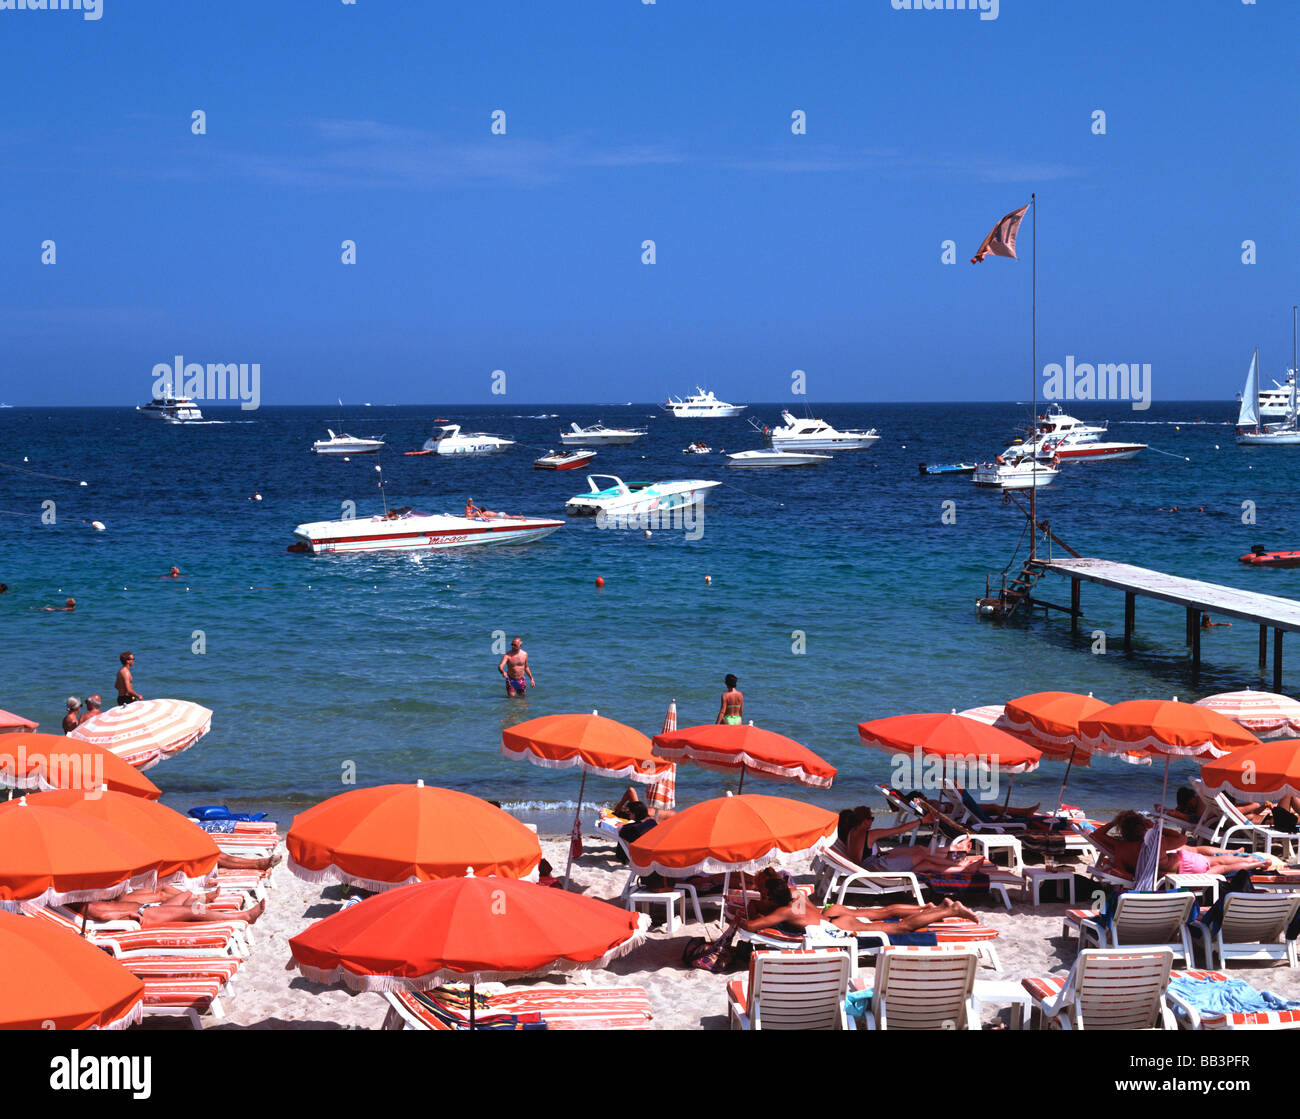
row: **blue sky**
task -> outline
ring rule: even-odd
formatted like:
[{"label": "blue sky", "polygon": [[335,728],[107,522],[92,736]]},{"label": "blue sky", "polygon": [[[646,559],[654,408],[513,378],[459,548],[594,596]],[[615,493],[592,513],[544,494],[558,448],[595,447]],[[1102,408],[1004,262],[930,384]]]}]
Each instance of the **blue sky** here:
[{"label": "blue sky", "polygon": [[[802,368],[811,400],[1024,399],[1030,374],[1028,225],[1019,261],[967,262],[992,223],[1039,194],[1039,361],[1150,362],[1154,399],[1232,399],[1257,345],[1265,382],[1291,360],[1291,305],[1300,299],[1295,57],[1300,13],[1296,0],[1002,1],[996,21],[971,12],[894,11],[889,0],[830,0],[807,6],[758,0],[597,0],[453,3],[106,0],[97,22],[76,12],[0,11],[0,184],[0,398],[16,404],[135,404],[148,397],[156,362],[260,362],[263,403],[493,403],[492,370],[506,370],[507,402],[651,400],[706,384],[732,400],[781,400]],[[357,264],[339,263],[343,239],[356,241]],[[207,113],[207,135],[191,134],[192,110]],[[807,112],[807,135],[791,134],[793,110]],[[56,241],[57,264],[41,264],[43,240]],[[495,109],[506,111],[506,135],[490,134]],[[656,264],[641,263],[642,240],[656,241]],[[1241,263],[1245,239],[1257,242],[1257,263]],[[940,262],[947,238],[956,242],[957,264]],[[1095,109],[1106,112],[1106,135],[1091,132]]]}]

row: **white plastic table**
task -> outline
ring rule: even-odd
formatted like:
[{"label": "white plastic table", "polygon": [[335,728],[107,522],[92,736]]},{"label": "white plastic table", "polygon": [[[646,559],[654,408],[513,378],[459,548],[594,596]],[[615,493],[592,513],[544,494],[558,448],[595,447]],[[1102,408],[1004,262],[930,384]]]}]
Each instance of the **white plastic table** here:
[{"label": "white plastic table", "polygon": [[1022,897],[1027,896],[1032,888],[1033,908],[1039,908],[1042,883],[1049,882],[1065,882],[1068,886],[1068,898],[1071,905],[1075,904],[1075,872],[1071,869],[1049,869],[1045,866],[1025,867],[1022,872]]}]

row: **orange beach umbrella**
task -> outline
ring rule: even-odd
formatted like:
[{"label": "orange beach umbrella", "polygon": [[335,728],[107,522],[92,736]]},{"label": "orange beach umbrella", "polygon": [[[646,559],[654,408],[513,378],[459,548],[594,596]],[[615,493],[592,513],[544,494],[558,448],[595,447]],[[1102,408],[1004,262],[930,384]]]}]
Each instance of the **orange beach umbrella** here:
[{"label": "orange beach umbrella", "polygon": [[922,713],[890,717],[861,723],[858,727],[860,737],[865,744],[896,753],[912,754],[918,751],[923,755],[944,759],[970,759],[1004,773],[1017,774],[1034,770],[1039,764],[1042,752],[996,727],[960,715],[947,713]]},{"label": "orange beach umbrella", "polygon": [[1201,778],[1207,788],[1228,793],[1252,801],[1265,797],[1300,796],[1300,739],[1285,739],[1268,742],[1255,747],[1234,751],[1230,754],[1207,762],[1202,766]]},{"label": "orange beach umbrella", "polygon": [[606,902],[513,879],[474,876],[413,884],[365,900],[317,922],[290,940],[291,966],[318,983],[342,982],[354,990],[424,989],[448,982],[484,982],[603,966],[642,942],[649,919]]},{"label": "orange beach umbrella", "polygon": [[1093,752],[1106,754],[1141,753],[1162,757],[1218,757],[1237,749],[1262,744],[1256,736],[1230,719],[1207,707],[1164,700],[1132,700],[1113,705],[1078,721],[1080,744]]},{"label": "orange beach umbrella", "polygon": [[120,758],[99,746],[60,735],[11,733],[0,735],[0,787],[45,790],[59,788],[70,788],[93,791],[102,787],[155,801],[162,793],[150,780]]},{"label": "orange beach umbrella", "polygon": [[144,984],[103,951],[68,930],[12,914],[0,913],[0,960],[4,961],[5,979],[0,985],[0,1030],[56,1030],[123,1029],[141,1020]]},{"label": "orange beach umbrella", "polygon": [[88,794],[78,790],[63,790],[27,795],[28,807],[40,810],[46,807],[67,808],[110,824],[144,841],[158,860],[156,869],[159,880],[182,880],[187,884],[199,884],[216,869],[221,852],[213,839],[190,819],[166,806],[122,793],[104,791]]},{"label": "orange beach umbrella", "polygon": [[533,871],[542,859],[537,835],[513,816],[474,796],[452,790],[427,786],[421,781],[414,785],[388,785],[354,790],[329,799],[297,816],[286,838],[291,871],[308,882],[337,881],[379,892],[426,879],[464,876],[468,867],[481,874],[521,879]]},{"label": "orange beach umbrella", "polygon": [[819,850],[835,842],[839,817],[824,809],[791,799],[752,794],[715,798],[686,808],[641,835],[629,848],[629,861],[637,875],[657,873],[670,877],[685,877],[699,873],[754,872],[782,857]]},{"label": "orange beach umbrella", "polygon": [[75,809],[60,807],[31,807],[24,797],[0,805],[0,907],[11,908],[18,901],[53,902],[57,903],[107,899],[128,891],[134,878],[155,879],[158,859],[144,841],[119,828]]},{"label": "orange beach umbrella", "polygon": [[0,734],[16,732],[35,731],[39,725],[38,723],[6,710],[0,709]]},{"label": "orange beach umbrella", "polygon": [[791,782],[818,788],[830,788],[837,770],[812,751],[795,740],[751,725],[716,724],[695,726],[657,735],[653,740],[653,751],[658,757],[678,762],[691,762],[705,769],[724,772],[741,772],[741,789],[747,771],[769,780]]}]

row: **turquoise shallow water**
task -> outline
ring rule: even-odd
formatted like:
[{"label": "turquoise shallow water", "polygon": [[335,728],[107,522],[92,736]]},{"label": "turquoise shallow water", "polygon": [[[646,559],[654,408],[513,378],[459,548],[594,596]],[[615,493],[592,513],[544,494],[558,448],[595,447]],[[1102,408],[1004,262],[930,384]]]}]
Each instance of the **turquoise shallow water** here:
[{"label": "turquoise shallow water", "polygon": [[[512,406],[439,412],[430,407],[347,409],[342,425],[355,435],[385,434],[389,502],[458,511],[468,495],[493,508],[554,515],[585,483],[581,472],[538,472],[530,464],[569,420],[649,423],[643,446],[602,449],[597,465],[630,481],[690,477],[723,479],[705,509],[701,536],[604,530],[580,519],[538,544],[454,554],[312,557],[285,553],[295,523],[335,517],[347,499],[363,514],[379,506],[373,458],[321,460],[306,451],[339,416],[327,408],[206,409],[225,423],[173,428],[122,410],[0,410],[4,464],[89,485],[0,469],[0,581],[0,704],[56,730],[66,695],[112,694],[119,650],[133,649],[140,692],[193,699],[216,710],[212,733],[193,751],[151,772],[177,808],[208,802],[271,806],[282,815],[340,791],[345,764],[355,763],[359,784],[423,779],[541,811],[572,805],[577,777],[508,761],[498,753],[502,726],[541,714],[594,709],[653,734],[674,697],[681,726],[713,720],[724,673],[735,672],[747,697],[746,717],[800,740],[841,768],[834,790],[799,794],[832,806],[861,801],[889,772],[889,759],[858,744],[856,722],[889,714],[971,707],[1050,687],[1093,692],[1110,701],[1148,695],[1186,698],[1255,685],[1256,629],[1240,626],[1207,635],[1200,681],[1191,681],[1180,610],[1139,602],[1135,651],[1121,652],[1122,595],[1084,587],[1086,623],[1075,637],[1062,616],[988,623],[972,611],[987,574],[1009,563],[1021,532],[1017,513],[964,478],[922,478],[916,463],[992,457],[1028,414],[1016,405],[821,405],[815,410],[839,426],[877,426],[881,442],[816,469],[768,472],[724,470],[721,458],[680,454],[694,438],[731,451],[760,445],[744,420],[677,421],[652,407]],[[1253,544],[1300,546],[1295,483],[1300,451],[1238,449],[1231,441],[1231,403],[1156,404],[1146,413],[1077,405],[1077,415],[1112,418],[1113,433],[1153,445],[1135,462],[1070,465],[1041,499],[1042,513],[1077,551],[1289,596],[1300,590],[1300,572],[1246,569],[1235,560]],[[1103,761],[1072,779],[1069,800],[1097,810],[1153,802],[1163,775]],[[452,461],[394,453],[420,445],[438,415],[521,441],[503,456]],[[496,670],[498,634],[523,636],[540,687],[525,701],[508,701]],[[1062,769],[1048,764],[1018,782],[1015,800],[1053,797]],[[715,796],[725,778],[682,770],[680,800]],[[80,605],[72,615],[32,610],[70,594]],[[592,781],[588,798],[617,797],[617,785]],[[1090,652],[1096,628],[1113,636],[1105,656]],[[778,407],[758,405],[747,413],[771,424]],[[41,524],[42,501],[55,501],[56,524]],[[203,630],[206,652],[193,653],[194,631]],[[1254,502],[1254,524],[1243,523],[1243,502]],[[174,563],[184,579],[158,579]],[[1069,601],[1066,583],[1046,597]],[[941,522],[950,499],[957,522]]]}]

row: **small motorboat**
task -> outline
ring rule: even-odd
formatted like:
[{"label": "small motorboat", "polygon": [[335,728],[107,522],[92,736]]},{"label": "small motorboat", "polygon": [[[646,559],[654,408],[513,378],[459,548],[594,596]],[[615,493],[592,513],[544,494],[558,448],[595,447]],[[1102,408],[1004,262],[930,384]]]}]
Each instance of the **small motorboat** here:
[{"label": "small motorboat", "polygon": [[773,428],[755,426],[774,449],[798,451],[836,451],[862,449],[867,448],[879,440],[879,436],[875,430],[838,430],[821,418],[798,418],[785,409],[781,414],[786,424]]},{"label": "small motorboat", "polygon": [[728,454],[728,467],[769,468],[817,465],[831,460],[832,455],[785,451],[772,449],[759,449]]},{"label": "small motorboat", "polygon": [[977,469],[977,465],[964,463],[944,464],[927,464],[921,463],[918,471],[923,475],[938,475],[971,474]]},{"label": "small motorboat", "polygon": [[702,501],[706,492],[720,484],[716,481],[694,480],[659,482],[630,486],[617,476],[596,474],[588,476],[589,491],[574,497],[566,503],[566,512],[572,515],[622,517],[684,509]]},{"label": "small motorboat", "polygon": [[1294,567],[1300,567],[1300,551],[1266,551],[1262,545],[1254,545],[1250,553],[1239,557],[1239,562],[1253,566]]},{"label": "small motorboat", "polygon": [[446,424],[438,429],[439,433],[427,440],[421,450],[441,455],[474,454],[485,454],[498,453],[514,445],[515,441],[485,433],[463,433],[459,424]]},{"label": "small motorboat", "polygon": [[587,464],[596,456],[597,452],[589,449],[577,449],[579,450],[557,452],[551,451],[535,460],[533,464],[535,469],[569,470]]},{"label": "small motorboat", "polygon": [[712,453],[710,447],[702,442],[697,441],[692,443],[682,450],[684,454],[707,454]]},{"label": "small motorboat", "polygon": [[425,515],[407,506],[369,517],[300,524],[294,530],[296,542],[289,547],[290,551],[318,554],[388,550],[422,550],[455,548],[475,545],[524,543],[541,539],[565,525],[564,520],[512,515],[471,508],[470,515],[443,514]]},{"label": "small motorboat", "polygon": [[377,453],[384,445],[383,439],[372,439],[355,437],[347,434],[336,435],[332,430],[327,429],[329,439],[315,441],[312,446],[312,452],[316,454],[339,455],[355,455]]},{"label": "small motorboat", "polygon": [[1045,486],[1056,480],[1060,472],[1058,463],[1054,460],[1046,461],[1027,455],[1013,460],[998,456],[996,463],[985,463],[975,469],[971,476],[975,486],[1006,489],[1019,489]]},{"label": "small motorboat", "polygon": [[646,428],[609,428],[598,422],[586,428],[582,428],[576,423],[571,423],[569,432],[560,432],[560,442],[566,446],[601,445],[624,445],[631,444],[648,433]]}]

